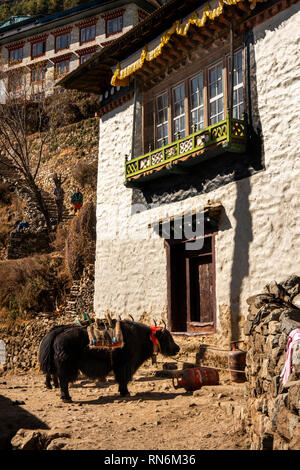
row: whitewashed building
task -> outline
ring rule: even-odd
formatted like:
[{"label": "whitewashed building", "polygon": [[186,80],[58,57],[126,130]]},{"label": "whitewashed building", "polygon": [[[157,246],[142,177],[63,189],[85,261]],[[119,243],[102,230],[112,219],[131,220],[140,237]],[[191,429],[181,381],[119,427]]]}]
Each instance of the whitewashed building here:
[{"label": "whitewashed building", "polygon": [[131,315],[138,320],[166,320],[172,332],[187,336],[195,336],[220,346],[243,339],[243,322],[248,311],[247,299],[273,280],[280,281],[300,270],[300,234],[298,220],[300,206],[299,79],[300,54],[299,49],[300,14],[299,3],[292,0],[264,1],[220,0],[209,2],[171,0],[104,50],[97,53],[88,65],[84,64],[59,83],[66,88],[94,91],[96,85],[103,105],[100,122],[97,211],[97,246],[94,308],[98,317],[109,311],[114,315]]}]

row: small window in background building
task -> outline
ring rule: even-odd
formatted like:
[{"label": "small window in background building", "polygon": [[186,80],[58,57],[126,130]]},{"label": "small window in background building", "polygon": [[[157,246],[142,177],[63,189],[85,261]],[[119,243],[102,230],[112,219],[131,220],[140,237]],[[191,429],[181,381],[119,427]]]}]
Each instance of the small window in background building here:
[{"label": "small window in background building", "polygon": [[115,34],[122,31],[123,27],[123,17],[122,15],[115,18],[107,20],[106,23],[106,34],[107,36]]},{"label": "small window in background building", "polygon": [[33,83],[40,82],[45,80],[46,72],[46,67],[37,67],[39,68],[34,68],[31,72],[31,82]]},{"label": "small window in background building", "polygon": [[80,64],[82,64],[88,60],[92,57],[92,54],[90,53],[88,54],[82,55],[80,58]]},{"label": "small window in background building", "polygon": [[55,42],[55,47],[56,51],[69,48],[70,46],[71,37],[70,33],[68,33],[56,37]]},{"label": "small window in background building", "polygon": [[80,33],[80,44],[94,40],[96,36],[96,24],[81,28]]},{"label": "small window in background building", "polygon": [[46,52],[46,40],[45,40],[43,41],[42,41],[35,43],[32,44],[32,58],[39,57],[45,54]]},{"label": "small window in background building", "polygon": [[56,78],[62,75],[64,75],[69,72],[70,64],[70,60],[64,60],[66,61],[62,61],[55,64],[55,74]]},{"label": "small window in background building", "polygon": [[9,63],[12,64],[20,62],[23,60],[23,47],[19,48],[9,51]]}]

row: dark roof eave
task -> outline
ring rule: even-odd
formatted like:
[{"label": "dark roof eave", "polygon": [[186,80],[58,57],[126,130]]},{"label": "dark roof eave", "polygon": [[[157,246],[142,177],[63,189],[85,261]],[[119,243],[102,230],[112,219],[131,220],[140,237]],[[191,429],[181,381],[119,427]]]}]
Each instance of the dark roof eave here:
[{"label": "dark roof eave", "polygon": [[[72,72],[58,82],[56,86],[61,86],[68,89],[76,89],[83,91],[90,92],[88,72],[92,67],[100,72],[102,65],[115,65],[121,60],[129,56],[148,42],[154,39],[171,26],[173,22],[194,9],[199,6],[199,0],[187,0],[183,3],[182,0],[170,0],[160,8],[156,10],[145,19],[113,42],[96,53],[86,62],[78,67]],[[81,87],[81,81],[79,77],[85,73],[85,85]],[[99,82],[98,93],[100,93],[102,87]],[[158,24],[154,24],[157,19]],[[203,4],[207,2],[202,1]]]}]

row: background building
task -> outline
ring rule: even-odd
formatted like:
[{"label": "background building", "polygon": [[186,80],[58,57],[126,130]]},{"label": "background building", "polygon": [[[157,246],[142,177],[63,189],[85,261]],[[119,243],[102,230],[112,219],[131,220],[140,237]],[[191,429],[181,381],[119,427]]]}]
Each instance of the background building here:
[{"label": "background building", "polygon": [[140,0],[126,1],[122,0],[114,1],[97,0],[77,7],[44,17],[20,16],[11,18],[0,25],[0,41],[2,64],[2,70],[5,74],[9,91],[20,92],[26,85],[31,87],[30,93],[37,98],[43,93],[52,91],[54,83],[86,61],[96,52],[126,32],[149,14],[154,11],[158,3],[154,1]]}]

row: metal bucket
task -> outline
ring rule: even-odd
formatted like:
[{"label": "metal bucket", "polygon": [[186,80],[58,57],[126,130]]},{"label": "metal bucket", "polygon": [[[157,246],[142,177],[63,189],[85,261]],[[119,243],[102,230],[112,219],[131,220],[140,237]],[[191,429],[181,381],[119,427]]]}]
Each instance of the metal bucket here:
[{"label": "metal bucket", "polygon": [[178,371],[172,378],[173,385],[175,389],[183,387],[188,391],[193,391],[199,389],[204,385],[219,385],[219,375],[217,370],[212,368],[206,367],[197,367],[195,368],[189,368],[182,371]]}]

